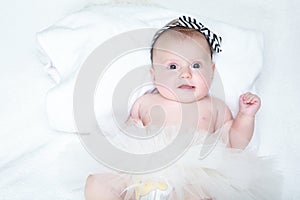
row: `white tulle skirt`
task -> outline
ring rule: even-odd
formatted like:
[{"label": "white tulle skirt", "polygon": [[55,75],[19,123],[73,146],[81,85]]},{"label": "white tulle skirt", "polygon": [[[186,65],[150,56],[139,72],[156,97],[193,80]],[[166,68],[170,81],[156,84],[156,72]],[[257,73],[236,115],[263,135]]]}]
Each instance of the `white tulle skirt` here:
[{"label": "white tulle skirt", "polygon": [[[227,138],[229,130],[231,124],[224,124],[226,125],[214,133],[208,133],[203,131],[199,131],[199,136],[181,158],[171,165],[161,170],[152,173],[136,175],[124,174],[119,174],[119,181],[126,180],[127,188],[122,191],[125,200],[133,199],[148,200],[157,200],[172,199],[176,200],[197,199],[238,200],[246,200],[281,199],[281,178],[280,174],[276,169],[272,158],[268,157],[258,157],[256,153],[249,150],[244,150],[229,148],[227,146]],[[161,148],[170,141],[170,133],[175,131],[174,127],[167,127],[161,137],[156,138],[155,145],[143,144],[134,144],[124,138],[113,141],[116,145],[122,146],[125,148],[132,147],[131,151],[150,151],[150,149]],[[201,155],[201,150],[203,153],[203,148],[210,149],[205,156]],[[147,145],[148,149],[144,150]]]}]

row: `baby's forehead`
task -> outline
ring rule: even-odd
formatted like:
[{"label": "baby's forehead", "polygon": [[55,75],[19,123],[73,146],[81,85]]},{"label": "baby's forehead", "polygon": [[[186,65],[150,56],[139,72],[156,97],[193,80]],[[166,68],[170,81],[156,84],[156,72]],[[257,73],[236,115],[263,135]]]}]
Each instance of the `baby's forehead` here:
[{"label": "baby's forehead", "polygon": [[161,34],[155,43],[153,49],[153,57],[159,57],[159,56],[163,51],[165,55],[165,53],[168,52],[173,52],[177,54],[181,55],[185,57],[191,57],[189,56],[196,57],[194,56],[204,58],[208,57],[211,58],[211,54],[210,47],[206,39],[200,32],[194,31],[195,32],[190,31],[185,34],[185,32],[176,31],[172,30],[168,30]]}]

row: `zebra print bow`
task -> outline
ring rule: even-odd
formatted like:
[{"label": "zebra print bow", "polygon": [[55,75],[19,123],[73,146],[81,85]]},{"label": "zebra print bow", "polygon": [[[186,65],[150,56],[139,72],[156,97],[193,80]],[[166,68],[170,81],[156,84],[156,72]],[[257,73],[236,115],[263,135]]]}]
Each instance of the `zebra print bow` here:
[{"label": "zebra print bow", "polygon": [[168,24],[162,28],[157,32],[153,38],[152,45],[153,47],[153,45],[157,39],[162,33],[168,29],[175,27],[184,27],[194,29],[198,31],[204,35],[210,46],[213,52],[218,53],[222,51],[221,48],[221,46],[222,38],[218,36],[211,31],[201,23],[199,22],[194,18],[188,17],[186,15],[172,21]]}]

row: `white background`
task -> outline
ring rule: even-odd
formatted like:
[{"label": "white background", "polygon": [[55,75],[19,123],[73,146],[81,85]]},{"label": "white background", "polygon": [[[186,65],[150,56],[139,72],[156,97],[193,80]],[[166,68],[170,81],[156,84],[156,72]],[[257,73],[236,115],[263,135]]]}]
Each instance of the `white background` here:
[{"label": "white background", "polygon": [[[73,154],[66,140],[57,140],[57,138],[70,138],[70,140],[76,140],[67,133],[61,133],[53,130],[48,126],[45,110],[45,94],[54,84],[45,73],[42,65],[38,60],[35,39],[35,33],[50,25],[67,14],[81,8],[88,2],[81,0],[51,0],[1,1],[0,8],[0,93],[0,199],[68,199],[62,197],[64,188],[60,187],[52,177],[76,174],[81,177],[83,188],[85,172],[76,172],[84,162],[93,163],[92,158],[80,147],[76,147]],[[170,8],[188,11],[243,27],[259,30],[263,32],[265,41],[265,61],[264,68],[257,82],[258,92],[262,99],[262,108],[259,113],[257,126],[261,136],[261,153],[266,154],[277,154],[280,158],[279,162],[284,174],[284,199],[300,199],[298,188],[300,184],[300,95],[299,88],[300,64],[299,46],[300,26],[300,3],[296,0],[246,0],[242,1],[234,0],[187,0],[183,1],[167,0],[153,0],[152,2]],[[77,153],[86,158],[64,174],[54,174],[55,163],[69,165],[62,160],[59,153],[61,149],[66,149],[64,154],[76,159]],[[43,152],[46,145],[51,146],[52,151]],[[83,199],[82,195],[76,198]],[[48,167],[53,170],[48,172]]]}]

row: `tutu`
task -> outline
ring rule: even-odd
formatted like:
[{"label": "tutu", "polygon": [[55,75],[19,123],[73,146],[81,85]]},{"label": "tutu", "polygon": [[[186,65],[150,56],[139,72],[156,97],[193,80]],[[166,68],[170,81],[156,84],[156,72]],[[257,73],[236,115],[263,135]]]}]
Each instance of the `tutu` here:
[{"label": "tutu", "polygon": [[[197,131],[197,137],[192,142],[192,144],[178,160],[171,165],[152,173],[133,175],[122,173],[117,180],[126,179],[127,188],[121,193],[125,200],[133,199],[140,200],[165,200],[169,199],[176,200],[197,199],[246,200],[281,199],[281,175],[275,168],[275,164],[271,157],[263,157],[257,156],[255,152],[248,150],[233,149],[227,147],[228,135],[231,125],[230,121],[214,133],[208,133],[204,131]],[[111,141],[128,151],[143,152],[150,152],[162,148],[174,139],[175,136],[171,135],[178,129],[171,127],[165,127],[162,133],[151,142],[139,144],[124,138],[116,137],[118,140]],[[128,127],[132,128],[132,122]]]}]

